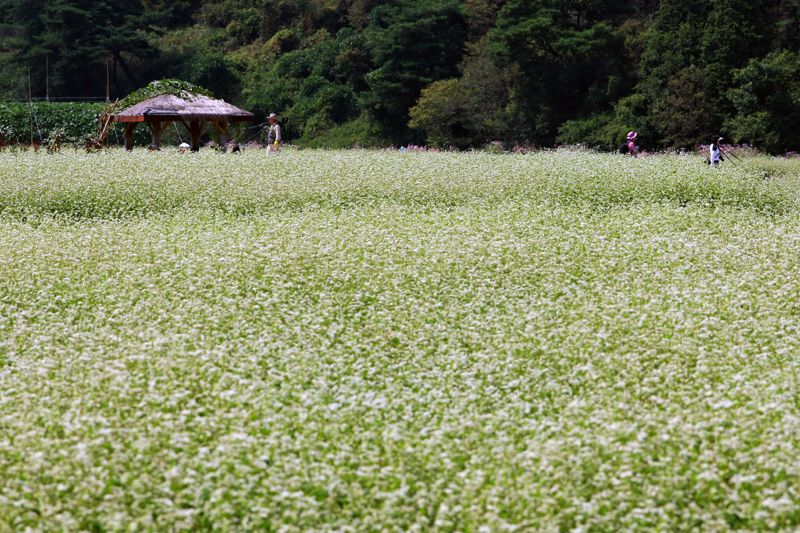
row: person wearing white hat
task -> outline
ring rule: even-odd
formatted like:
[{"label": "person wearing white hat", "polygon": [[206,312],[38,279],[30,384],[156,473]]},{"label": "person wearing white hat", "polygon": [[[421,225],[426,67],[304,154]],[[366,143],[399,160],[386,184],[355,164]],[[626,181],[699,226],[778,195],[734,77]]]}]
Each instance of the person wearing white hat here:
[{"label": "person wearing white hat", "polygon": [[710,145],[710,154],[709,163],[712,165],[720,165],[718,164],[725,159],[721,157],[719,142],[724,139],[721,137],[717,137]]},{"label": "person wearing white hat", "polygon": [[267,151],[268,153],[280,151],[281,131],[280,126],[278,123],[278,117],[275,113],[271,113],[268,118],[269,122]]},{"label": "person wearing white hat", "polygon": [[635,157],[639,151],[639,147],[635,143],[636,138],[638,137],[638,133],[634,131],[630,131],[627,136],[628,144],[628,150],[630,155]]}]

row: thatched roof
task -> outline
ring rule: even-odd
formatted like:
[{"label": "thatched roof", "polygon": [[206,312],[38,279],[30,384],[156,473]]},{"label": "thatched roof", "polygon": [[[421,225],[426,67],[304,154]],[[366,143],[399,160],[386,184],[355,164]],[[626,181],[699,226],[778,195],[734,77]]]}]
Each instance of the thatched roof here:
[{"label": "thatched roof", "polygon": [[179,97],[169,93],[165,93],[142,101],[114,115],[113,120],[117,122],[139,122],[180,120],[185,121],[197,120],[231,122],[250,121],[254,120],[253,114],[223,101],[206,96],[184,93],[184,97]]}]

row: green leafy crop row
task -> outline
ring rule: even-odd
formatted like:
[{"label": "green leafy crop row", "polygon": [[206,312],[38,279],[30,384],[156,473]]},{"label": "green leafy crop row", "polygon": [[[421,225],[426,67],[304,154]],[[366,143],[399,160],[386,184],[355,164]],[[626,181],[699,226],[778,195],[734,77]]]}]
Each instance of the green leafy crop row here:
[{"label": "green leafy crop row", "polygon": [[58,134],[62,142],[82,142],[88,137],[96,134],[98,129],[98,117],[107,105],[102,103],[15,103],[0,103],[0,133],[5,144],[19,143],[18,144],[28,143],[53,144],[55,139]]}]

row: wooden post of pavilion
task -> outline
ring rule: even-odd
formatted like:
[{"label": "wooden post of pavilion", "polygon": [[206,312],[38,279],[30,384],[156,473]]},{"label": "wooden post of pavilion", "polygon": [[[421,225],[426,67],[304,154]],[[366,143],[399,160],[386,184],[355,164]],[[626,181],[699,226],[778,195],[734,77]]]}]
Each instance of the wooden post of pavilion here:
[{"label": "wooden post of pavilion", "polygon": [[165,121],[162,126],[161,121],[157,120],[147,122],[151,135],[152,140],[151,147],[155,150],[159,150],[161,146],[163,131],[173,122],[170,120]]},{"label": "wooden post of pavilion", "polygon": [[219,147],[222,152],[227,152],[228,132],[228,126],[227,121],[213,121],[214,124],[218,130],[219,134]]},{"label": "wooden post of pavilion", "polygon": [[190,120],[189,126],[191,151],[199,151],[200,145],[200,136],[205,125],[205,121],[197,120]]},{"label": "wooden post of pavilion", "polygon": [[128,151],[132,151],[134,146],[134,142],[133,135],[134,130],[138,124],[138,122],[127,122],[125,125],[124,135],[125,149]]},{"label": "wooden post of pavilion", "polygon": [[156,120],[156,121],[147,122],[148,128],[151,134],[151,148],[154,150],[159,150],[161,143],[161,122]]}]

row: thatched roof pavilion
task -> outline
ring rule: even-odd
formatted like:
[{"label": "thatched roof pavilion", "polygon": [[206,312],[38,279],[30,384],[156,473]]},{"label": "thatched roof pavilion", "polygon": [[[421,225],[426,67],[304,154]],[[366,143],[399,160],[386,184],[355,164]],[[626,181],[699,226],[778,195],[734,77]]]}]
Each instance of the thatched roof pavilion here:
[{"label": "thatched roof pavilion", "polygon": [[166,92],[149,98],[113,115],[112,121],[125,123],[125,146],[128,151],[133,149],[133,131],[138,124],[143,122],[147,124],[152,136],[153,148],[160,148],[162,132],[173,122],[181,122],[189,130],[192,150],[198,150],[200,135],[206,123],[211,122],[218,128],[220,136],[220,145],[224,148],[227,142],[229,122],[245,122],[254,120],[253,114],[225,102],[204,95],[188,93],[184,91],[180,97]]}]

